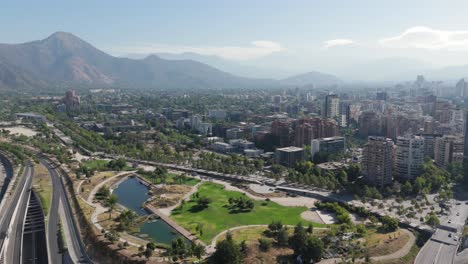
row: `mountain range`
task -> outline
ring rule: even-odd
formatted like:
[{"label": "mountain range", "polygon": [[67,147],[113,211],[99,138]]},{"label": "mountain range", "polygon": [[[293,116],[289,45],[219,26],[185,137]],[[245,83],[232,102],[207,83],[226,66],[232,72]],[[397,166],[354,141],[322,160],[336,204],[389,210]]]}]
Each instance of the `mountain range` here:
[{"label": "mountain range", "polygon": [[75,86],[94,87],[111,87],[157,89],[218,89],[241,88],[298,86],[313,84],[318,86],[336,84],[341,82],[337,77],[316,72],[280,80],[240,77],[195,60],[189,59],[165,59],[155,55],[150,55],[144,58],[136,59],[117,57],[112,56],[94,47],[90,44],[70,33],[62,32],[57,32],[45,39],[19,44],[0,44],[0,88],[18,89],[23,88],[38,88],[55,86],[67,88]]}]

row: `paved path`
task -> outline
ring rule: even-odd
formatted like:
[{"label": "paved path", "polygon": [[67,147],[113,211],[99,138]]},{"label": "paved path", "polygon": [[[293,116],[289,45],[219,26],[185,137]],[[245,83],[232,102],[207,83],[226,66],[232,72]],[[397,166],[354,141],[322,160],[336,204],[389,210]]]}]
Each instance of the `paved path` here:
[{"label": "paved path", "polygon": [[[409,240],[402,248],[395,252],[387,255],[371,257],[372,262],[373,261],[384,261],[398,259],[403,257],[409,253],[416,240],[416,239],[413,233],[406,229],[400,229],[411,237],[410,238]],[[339,258],[334,258],[330,259],[325,259],[317,263],[320,264],[330,264],[341,263],[343,259]],[[366,261],[363,259],[359,259],[355,262],[362,263]]]},{"label": "paved path", "polygon": [[[153,206],[148,204],[149,205],[145,205],[145,208],[152,213],[158,216],[165,222],[173,228],[179,233],[183,236],[191,241],[193,241],[197,240],[197,237],[193,235],[187,230],[165,215],[158,209]],[[201,241],[198,242],[202,243]]]},{"label": "paved path", "polygon": [[198,187],[204,182],[199,182],[191,188],[191,190],[187,193],[174,205],[169,207],[163,208],[159,208],[160,213],[166,215],[166,216],[170,216],[173,210],[179,206],[181,205],[182,201],[188,201],[192,195],[193,194],[198,191]]}]

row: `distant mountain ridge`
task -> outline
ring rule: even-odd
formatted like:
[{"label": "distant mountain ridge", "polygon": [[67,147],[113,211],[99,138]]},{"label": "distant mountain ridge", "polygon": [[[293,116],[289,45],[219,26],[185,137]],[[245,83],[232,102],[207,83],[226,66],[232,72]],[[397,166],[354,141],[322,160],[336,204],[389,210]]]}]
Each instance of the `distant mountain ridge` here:
[{"label": "distant mountain ridge", "polygon": [[[240,77],[217,69],[206,64],[192,60],[170,60],[151,55],[143,59],[134,59],[114,57],[100,50],[83,40],[70,33],[62,32],[57,32],[45,39],[19,44],[0,44],[0,87],[13,89],[22,88],[38,88],[55,85],[59,85],[64,87],[78,85],[93,87],[114,86],[129,88],[168,89],[214,89],[275,87],[304,84],[308,81],[299,82],[295,79],[286,79],[281,81]],[[326,83],[327,76],[336,81],[334,76],[316,73],[316,81],[312,75],[307,80],[313,83]]]}]

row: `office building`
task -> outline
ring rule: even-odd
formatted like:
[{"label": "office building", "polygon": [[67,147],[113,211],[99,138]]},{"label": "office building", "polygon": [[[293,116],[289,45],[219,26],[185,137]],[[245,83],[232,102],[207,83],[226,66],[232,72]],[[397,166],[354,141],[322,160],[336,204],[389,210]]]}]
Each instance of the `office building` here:
[{"label": "office building", "polygon": [[290,146],[292,147],[278,148],[276,149],[275,154],[276,163],[287,167],[292,167],[298,162],[304,159],[304,148],[294,147]]},{"label": "office building", "polygon": [[344,152],[345,146],[345,138],[343,137],[336,136],[334,137],[323,138],[317,139],[313,139],[311,142],[311,152],[313,158],[316,153],[332,154]]},{"label": "office building", "polygon": [[393,150],[394,144],[392,140],[388,138],[372,136],[368,138],[368,142],[365,146],[363,152],[362,172],[365,180],[371,184],[380,187],[387,185],[392,183],[393,165]]}]

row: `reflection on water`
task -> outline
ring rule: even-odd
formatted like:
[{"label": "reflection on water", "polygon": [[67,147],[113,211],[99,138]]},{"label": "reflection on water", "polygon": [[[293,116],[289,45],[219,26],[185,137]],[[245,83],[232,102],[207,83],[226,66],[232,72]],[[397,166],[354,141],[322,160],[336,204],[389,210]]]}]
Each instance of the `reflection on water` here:
[{"label": "reflection on water", "polygon": [[[137,178],[129,178],[118,185],[120,186],[112,192],[118,197],[119,203],[129,209],[143,216],[149,214],[141,206],[149,197],[147,187],[141,183]],[[149,220],[140,227],[141,234],[135,234],[143,238],[149,237],[158,243],[170,244],[172,240],[179,236],[179,233],[165,222],[159,219]]]}]

